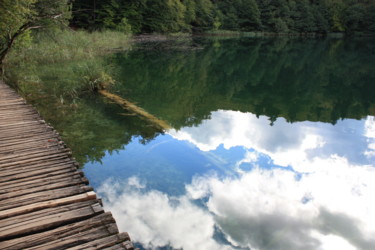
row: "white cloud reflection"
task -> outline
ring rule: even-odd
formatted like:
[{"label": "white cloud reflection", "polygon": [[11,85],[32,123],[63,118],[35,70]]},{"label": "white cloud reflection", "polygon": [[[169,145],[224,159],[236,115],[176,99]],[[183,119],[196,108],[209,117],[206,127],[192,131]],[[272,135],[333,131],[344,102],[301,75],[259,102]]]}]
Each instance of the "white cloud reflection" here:
[{"label": "white cloud reflection", "polygon": [[366,150],[364,154],[369,158],[375,158],[375,117],[369,117],[366,119],[365,126],[365,134],[364,132],[365,137],[367,137],[368,146],[368,150]]},{"label": "white cloud reflection", "polygon": [[375,249],[375,241],[373,237],[375,230],[373,222],[375,218],[375,183],[371,180],[375,179],[375,170],[371,167],[350,166],[343,158],[332,158],[325,160],[320,159],[316,164],[321,164],[320,170],[313,173],[306,174],[297,179],[295,173],[282,169],[265,170],[257,169],[243,174],[237,179],[227,179],[221,180],[216,177],[197,177],[187,188],[189,196],[194,199],[205,197],[209,197],[207,204],[209,211],[213,213],[218,224],[234,245],[252,247],[256,249],[331,249],[323,247],[336,242],[357,249]]},{"label": "white cloud reflection", "polygon": [[110,179],[103,183],[98,192],[105,200],[105,209],[111,211],[114,216],[121,231],[126,231],[131,232],[131,236],[133,241],[142,243],[143,246],[149,249],[154,249],[169,245],[177,249],[195,250],[196,249],[231,249],[220,245],[213,239],[215,221],[213,217],[206,211],[196,206],[186,197],[170,197],[165,194],[155,190],[145,192],[139,189],[129,183],[141,183],[136,177],[131,177],[128,182],[121,184],[115,183]]},{"label": "white cloud reflection", "polygon": [[301,124],[289,124],[284,120],[280,119],[271,127],[266,117],[262,117],[258,118],[254,115],[250,113],[244,113],[233,111],[218,111],[212,113],[210,120],[206,120],[198,127],[190,127],[184,128],[178,131],[173,130],[169,132],[173,137],[179,140],[187,140],[194,144],[202,151],[207,151],[216,149],[219,145],[223,144],[226,149],[236,146],[243,146],[247,148],[252,148],[259,152],[269,155],[273,159],[275,164],[282,166],[286,166],[290,165],[297,166],[301,166],[308,158],[309,151],[323,146],[325,142],[322,136],[318,134],[318,130],[312,126]]},{"label": "white cloud reflection", "polygon": [[[273,160],[274,164],[285,167],[292,166],[296,171],[303,172],[307,172],[314,171],[315,166],[312,165],[314,158],[323,156],[327,158],[333,155],[338,155],[344,157],[353,162],[363,162],[363,155],[366,155],[370,160],[375,154],[375,117],[368,117],[366,121],[339,121],[337,126],[318,122],[307,122],[287,123],[284,118],[279,118],[272,127],[267,117],[262,116],[258,118],[253,114],[234,111],[227,111],[219,110],[211,114],[211,118],[202,122],[201,126],[195,127],[186,127],[178,131],[174,130],[169,131],[170,135],[179,140],[186,140],[197,146],[200,150],[205,151],[215,150],[221,144],[227,149],[237,146],[241,146],[253,149],[257,152],[267,155]],[[362,138],[367,138],[367,144]]]},{"label": "white cloud reflection", "polygon": [[[188,140],[204,151],[214,150],[221,144],[227,149],[238,146],[256,150],[247,153],[238,163],[250,163],[255,167],[250,171],[239,171],[238,177],[220,178],[216,175],[196,176],[191,183],[186,186],[186,194],[179,197],[172,197],[155,190],[148,191],[142,190],[145,186],[138,178],[133,177],[123,184],[113,185],[109,180],[99,189],[99,193],[107,200],[105,204],[117,219],[120,229],[129,231],[134,240],[151,249],[160,246],[170,245],[174,248],[191,249],[228,249],[213,239],[215,225],[219,227],[232,245],[245,248],[273,250],[280,249],[319,249],[330,250],[375,249],[375,181],[375,169],[372,163],[360,164],[352,160],[351,150],[370,158],[374,156],[375,130],[375,121],[373,116],[364,121],[358,121],[359,127],[343,128],[363,136],[355,142],[339,133],[335,134],[340,127],[310,123],[287,124],[284,120],[278,120],[273,127],[268,126],[269,122],[265,117],[257,118],[253,115],[230,111],[219,111],[212,114],[211,120],[204,121],[201,126],[169,132],[172,136],[180,140]],[[294,171],[284,168],[262,169],[258,162],[259,153],[268,155],[276,165],[292,167]],[[199,199],[204,201],[206,208],[196,206],[193,201]]]}]

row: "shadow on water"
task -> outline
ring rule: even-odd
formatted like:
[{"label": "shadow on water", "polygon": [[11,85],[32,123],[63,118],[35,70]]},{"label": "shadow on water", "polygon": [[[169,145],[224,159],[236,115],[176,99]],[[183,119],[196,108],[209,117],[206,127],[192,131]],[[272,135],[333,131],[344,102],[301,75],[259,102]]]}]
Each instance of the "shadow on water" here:
[{"label": "shadow on water", "polygon": [[150,124],[95,94],[81,96],[77,83],[98,79],[107,74],[117,82],[110,91],[136,104],[155,116],[166,121],[176,130],[188,126],[196,126],[210,117],[211,112],[218,110],[234,110],[267,116],[271,126],[278,117],[284,117],[288,122],[307,121],[318,121],[335,124],[338,120],[347,118],[360,119],[368,115],[375,115],[375,45],[368,40],[305,39],[209,39],[193,38],[181,47],[173,46],[169,49],[158,49],[154,46],[150,49],[140,48],[87,62],[73,62],[67,65],[31,65],[10,74],[25,76],[19,85],[24,95],[39,108],[42,114],[62,135],[73,151],[77,159],[82,163],[89,161],[100,161],[107,151],[111,152],[125,147],[134,137],[141,138],[144,144],[163,132]]}]

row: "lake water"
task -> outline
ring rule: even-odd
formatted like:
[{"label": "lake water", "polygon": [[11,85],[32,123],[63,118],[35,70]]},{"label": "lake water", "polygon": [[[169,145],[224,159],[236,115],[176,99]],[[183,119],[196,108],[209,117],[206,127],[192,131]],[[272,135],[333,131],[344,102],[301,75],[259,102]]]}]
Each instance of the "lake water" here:
[{"label": "lake water", "polygon": [[[375,47],[373,41],[366,40],[308,39],[196,39],[142,44],[130,51],[109,56],[103,62],[117,81],[110,91],[134,103],[170,125],[171,129],[162,132],[147,120],[139,118],[99,96],[77,99],[74,104],[56,107],[41,100],[35,101],[44,115],[62,134],[78,160],[83,164],[83,170],[98,194],[103,198],[105,209],[112,212],[121,231],[128,231],[138,247],[148,249],[341,249],[375,249]],[[46,73],[38,78],[47,81],[56,81]]]}]

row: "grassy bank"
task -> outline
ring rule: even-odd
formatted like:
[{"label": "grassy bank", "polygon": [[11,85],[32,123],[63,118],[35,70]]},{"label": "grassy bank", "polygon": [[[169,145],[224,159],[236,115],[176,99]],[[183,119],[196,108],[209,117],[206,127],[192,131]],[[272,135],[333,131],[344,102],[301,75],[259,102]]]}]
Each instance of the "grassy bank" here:
[{"label": "grassy bank", "polygon": [[113,83],[113,73],[107,55],[119,50],[124,51],[130,49],[131,45],[131,40],[130,36],[120,32],[112,31],[93,32],[64,30],[53,31],[41,31],[31,34],[31,36],[21,40],[8,56],[6,62],[5,79],[7,83],[17,88],[22,95],[31,101],[35,99],[48,97],[53,99],[60,104],[71,103],[78,97],[87,92],[91,92],[96,89],[98,85],[105,83]]},{"label": "grassy bank", "polygon": [[7,57],[6,64],[7,67],[11,67],[20,63],[30,62],[43,64],[46,63],[52,63],[76,60],[89,59],[102,54],[117,50],[127,50],[130,46],[130,36],[124,33],[115,31],[106,31],[94,32],[65,30],[55,30],[51,31],[39,31],[32,34],[24,41],[21,40],[22,46],[16,46]]}]

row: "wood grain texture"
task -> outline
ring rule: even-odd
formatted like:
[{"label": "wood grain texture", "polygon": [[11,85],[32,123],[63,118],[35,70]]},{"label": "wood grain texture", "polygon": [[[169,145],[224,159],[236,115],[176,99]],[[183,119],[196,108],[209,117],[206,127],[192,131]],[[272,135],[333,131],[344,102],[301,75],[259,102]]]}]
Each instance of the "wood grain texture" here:
[{"label": "wood grain texture", "polygon": [[88,181],[78,168],[79,164],[72,158],[71,153],[56,131],[44,121],[35,109],[24,101],[16,92],[0,81],[0,249],[101,249],[105,248],[114,249],[134,249],[128,233],[119,233],[116,223],[111,213],[104,213],[100,200],[88,185]]}]

